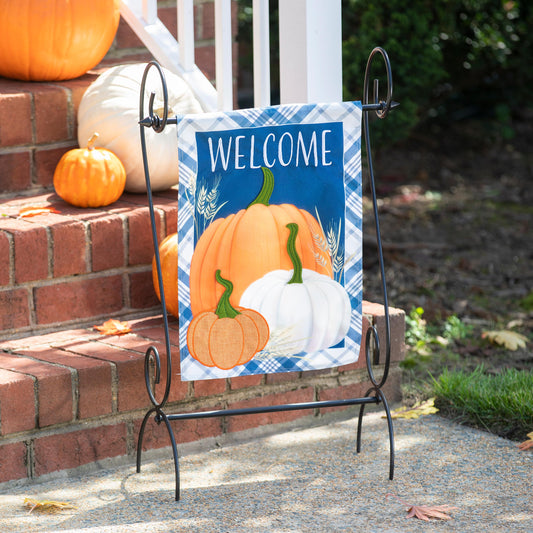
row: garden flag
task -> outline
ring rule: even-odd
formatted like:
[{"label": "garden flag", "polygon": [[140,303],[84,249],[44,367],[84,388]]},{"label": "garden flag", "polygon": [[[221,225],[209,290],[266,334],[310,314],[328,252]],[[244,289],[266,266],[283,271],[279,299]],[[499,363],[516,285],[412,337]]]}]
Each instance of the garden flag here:
[{"label": "garden flag", "polygon": [[178,215],[178,277],[181,379],[185,381],[279,372],[314,370],[343,365],[357,360],[361,341],[362,271],[361,108],[359,102],[326,104],[284,105],[265,108],[182,116],[178,118],[179,184]]}]

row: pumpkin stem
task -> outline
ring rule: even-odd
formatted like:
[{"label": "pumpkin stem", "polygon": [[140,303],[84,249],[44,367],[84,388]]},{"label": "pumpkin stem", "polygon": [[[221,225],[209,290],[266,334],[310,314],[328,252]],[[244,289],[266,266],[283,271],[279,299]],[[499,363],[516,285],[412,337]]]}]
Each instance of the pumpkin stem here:
[{"label": "pumpkin stem", "polygon": [[269,203],[274,187],[274,177],[272,173],[269,169],[265,167],[261,167],[263,174],[263,182],[262,187],[259,193],[255,199],[250,203],[248,207],[250,207],[255,204],[262,204],[269,207]]},{"label": "pumpkin stem", "polygon": [[94,143],[99,136],[99,134],[95,132],[89,139],[87,143],[87,149],[89,150],[93,150],[94,148]]},{"label": "pumpkin stem", "polygon": [[296,223],[290,223],[286,225],[290,232],[287,242],[287,251],[293,265],[293,275],[287,284],[298,283],[303,283],[303,278],[302,276],[303,268],[301,260],[296,249],[296,239],[298,232],[299,228]]},{"label": "pumpkin stem", "polygon": [[225,289],[224,293],[221,296],[215,311],[216,315],[220,318],[234,318],[241,313],[234,308],[231,304],[229,299],[233,291],[233,284],[232,282],[221,277],[220,273],[220,269],[218,269],[215,274],[216,281],[222,285]]}]

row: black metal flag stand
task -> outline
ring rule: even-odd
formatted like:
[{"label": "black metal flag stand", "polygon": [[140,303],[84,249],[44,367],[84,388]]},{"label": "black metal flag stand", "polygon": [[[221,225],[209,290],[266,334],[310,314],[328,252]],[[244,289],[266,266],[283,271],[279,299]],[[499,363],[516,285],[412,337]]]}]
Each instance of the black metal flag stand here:
[{"label": "black metal flag stand", "polygon": [[[166,83],[162,69],[157,62],[151,62],[147,65],[142,80],[140,98],[140,134],[155,257],[159,285],[165,335],[166,361],[166,382],[162,399],[157,401],[151,382],[160,383],[161,377],[161,365],[160,354],[155,346],[150,346],[146,352],[144,369],[146,386],[152,406],[145,415],[139,433],[137,448],[137,472],[140,472],[144,432],[148,420],[153,416],[157,424],[164,423],[168,431],[173,451],[176,484],[175,495],[177,501],[180,497],[179,461],[175,435],[170,421],[251,414],[354,405],[360,405],[357,430],[357,453],[361,448],[362,420],[366,404],[382,404],[387,418],[389,435],[390,451],[389,479],[393,480],[394,470],[394,438],[391,413],[382,389],[387,379],[390,365],[390,320],[375,185],[369,132],[368,115],[373,110],[379,118],[384,119],[391,109],[399,104],[392,101],[392,76],[390,63],[387,53],[381,48],[377,47],[370,53],[365,72],[362,107],[363,113],[363,125],[367,156],[368,176],[373,208],[385,317],[385,345],[383,351],[376,326],[372,326],[367,330],[365,347],[366,365],[371,386],[364,397],[358,398],[310,402],[238,409],[225,409],[209,411],[167,414],[165,410],[169,395],[172,378],[171,354],[168,321],[162,277],[161,266],[150,180],[144,128],[150,127],[160,134],[168,124],[177,125],[177,117],[168,118],[168,97]],[[148,117],[144,113],[144,103],[145,87],[148,71],[153,67],[158,70],[162,86],[164,103],[163,118],[155,113],[153,107],[155,92],[150,95]],[[369,102],[369,86],[371,65],[378,54],[385,62],[387,81],[387,95],[385,100],[379,100],[379,92],[378,79],[374,80],[372,102]],[[373,366],[378,364],[384,359],[383,374],[379,380],[374,374]],[[371,345],[375,346],[373,362],[371,358]]]}]

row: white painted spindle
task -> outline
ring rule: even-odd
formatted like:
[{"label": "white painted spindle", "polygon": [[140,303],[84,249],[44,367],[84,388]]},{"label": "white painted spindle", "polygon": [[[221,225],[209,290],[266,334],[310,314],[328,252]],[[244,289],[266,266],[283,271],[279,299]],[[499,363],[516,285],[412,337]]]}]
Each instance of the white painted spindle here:
[{"label": "white painted spindle", "polygon": [[270,72],[270,45],[269,4],[269,0],[253,0],[253,62],[254,84],[254,106],[261,107],[269,106],[271,103],[270,91],[271,93]]},{"label": "white painted spindle", "polygon": [[192,71],[195,65],[195,45],[194,22],[194,11],[193,0],[177,0],[177,35],[180,52],[180,61],[182,66],[185,71]]},{"label": "white painted spindle", "polygon": [[146,23],[150,25],[155,23],[158,17],[157,14],[157,0],[142,0],[142,14],[143,18],[146,22]]},{"label": "white painted spindle", "polygon": [[231,0],[215,0],[215,37],[216,59],[216,87],[218,95],[218,109],[225,111],[233,109],[233,79],[232,56],[231,5]]}]

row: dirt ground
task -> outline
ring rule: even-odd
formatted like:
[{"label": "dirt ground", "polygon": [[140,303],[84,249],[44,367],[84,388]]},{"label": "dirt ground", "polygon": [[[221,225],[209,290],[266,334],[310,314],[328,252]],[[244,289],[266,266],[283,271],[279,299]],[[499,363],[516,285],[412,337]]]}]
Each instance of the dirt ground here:
[{"label": "dirt ground", "polygon": [[[446,130],[438,128],[421,131],[400,146],[386,150],[374,148],[376,176],[389,303],[408,312],[417,305],[424,309],[424,319],[437,322],[453,313],[479,330],[511,328],[530,337],[527,348],[516,352],[493,348],[483,343],[463,346],[464,355],[477,362],[489,361],[500,367],[533,368],[532,340],[533,320],[533,152],[530,145],[533,135],[533,116],[513,123],[515,134],[511,140],[502,139],[493,125],[480,121],[457,122]],[[373,217],[368,202],[365,206],[364,237],[365,299],[382,302]]]}]

